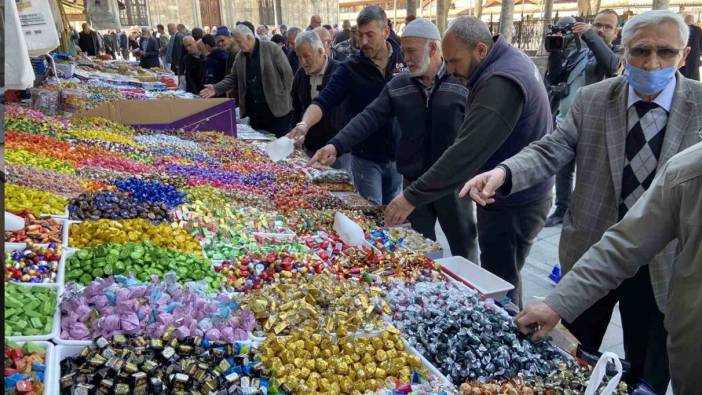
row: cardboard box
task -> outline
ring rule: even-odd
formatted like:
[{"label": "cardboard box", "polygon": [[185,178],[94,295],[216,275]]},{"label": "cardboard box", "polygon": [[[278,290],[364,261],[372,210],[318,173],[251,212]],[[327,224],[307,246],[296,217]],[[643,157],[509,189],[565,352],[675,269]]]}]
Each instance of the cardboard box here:
[{"label": "cardboard box", "polygon": [[98,116],[138,128],[145,128],[157,130],[182,129],[189,131],[218,131],[236,137],[236,113],[234,100],[225,98],[205,99],[163,99],[139,101],[122,100],[102,103],[91,109],[73,115],[77,117],[88,116]]}]

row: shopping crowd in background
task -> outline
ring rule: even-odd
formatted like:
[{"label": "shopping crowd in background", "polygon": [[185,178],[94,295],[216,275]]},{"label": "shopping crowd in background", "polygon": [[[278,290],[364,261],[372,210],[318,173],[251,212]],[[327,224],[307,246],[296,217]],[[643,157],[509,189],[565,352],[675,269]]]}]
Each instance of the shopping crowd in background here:
[{"label": "shopping crowd in background", "polygon": [[[695,394],[702,385],[697,369],[702,360],[702,294],[697,290],[702,279],[702,106],[699,72],[702,35],[693,15],[681,15],[666,11],[645,11],[622,24],[618,13],[610,9],[600,10],[590,23],[566,16],[556,24],[572,34],[550,37],[547,73],[543,76],[529,57],[499,36],[493,37],[485,22],[473,17],[456,17],[443,35],[430,20],[409,16],[401,32],[395,32],[382,7],[366,6],[355,20],[333,27],[314,14],[306,27],[254,25],[247,21],[204,29],[175,24],[135,32],[113,31],[100,35],[87,25],[71,36],[74,46],[88,55],[108,54],[114,58],[138,59],[143,67],[162,67],[178,75],[182,88],[201,97],[233,97],[252,127],[290,138],[310,156],[310,163],[348,170],[359,193],[373,204],[384,205],[386,226],[409,222],[415,230],[434,240],[437,220],[445,233],[452,253],[472,260],[516,286],[508,295],[523,310],[516,321],[523,332],[542,338],[560,319],[588,350],[598,351],[616,303],[621,311],[625,356],[631,364],[626,377],[631,384],[642,378],[658,393],[664,394],[671,378],[675,393]],[[559,252],[564,278],[548,299],[522,307],[521,271],[535,238],[543,227],[563,223]],[[556,205],[550,216],[555,175]]]},{"label": "shopping crowd in background", "polygon": [[[234,40],[234,26],[231,31],[227,26],[197,27],[189,29],[183,24],[156,25],[156,29],[146,28],[126,30],[119,29],[100,32],[92,29],[89,24],[83,23],[78,33],[70,26],[68,51],[70,55],[100,56],[105,59],[138,60],[140,66],[148,68],[159,67],[172,71],[182,78],[180,87],[192,93],[198,93],[205,84],[213,84],[221,81],[231,69],[239,47]],[[313,30],[320,35],[326,51],[330,58],[341,61],[358,52],[355,38],[356,30],[349,21],[344,21],[341,26],[337,25],[321,24],[321,17],[315,15],[310,18],[310,23],[304,31]],[[299,64],[295,49],[295,36],[304,30],[295,26],[288,29],[285,25],[270,27],[264,24],[256,27],[249,21],[236,22],[236,25],[246,25],[258,40],[273,42],[281,49],[288,60],[293,72],[297,71]]]}]

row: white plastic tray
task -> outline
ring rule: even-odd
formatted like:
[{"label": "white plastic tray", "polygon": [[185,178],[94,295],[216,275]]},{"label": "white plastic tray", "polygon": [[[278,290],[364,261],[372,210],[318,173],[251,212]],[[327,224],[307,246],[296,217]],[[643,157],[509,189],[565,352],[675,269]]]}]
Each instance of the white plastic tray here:
[{"label": "white plastic tray", "polygon": [[498,300],[503,299],[510,290],[514,289],[514,286],[510,283],[493,274],[468,260],[460,256],[455,256],[436,260],[441,266],[443,271],[449,276],[461,282],[478,291],[483,297]]},{"label": "white plastic tray", "polygon": [[[59,384],[61,376],[61,372],[60,365],[61,361],[68,357],[76,356],[86,345],[67,345],[61,344],[55,347],[53,367],[54,374],[52,378],[52,381],[49,386],[49,395],[59,395],[60,391],[60,386]],[[90,341],[88,345],[93,344]]]},{"label": "white plastic tray", "polygon": [[67,205],[63,213],[59,214],[40,214],[40,216],[49,216],[58,219],[68,219],[69,217],[69,210]]},{"label": "white plastic tray", "polygon": [[[57,274],[55,283],[30,283],[11,281],[16,284],[31,286],[38,284],[54,284],[58,285],[63,286],[64,282],[65,272],[65,264],[67,256],[71,251],[65,247],[62,246],[62,252],[57,269]],[[10,252],[24,249],[27,245],[24,243],[5,243],[5,252]],[[37,244],[40,246],[48,246],[45,244]]]},{"label": "white plastic tray", "polygon": [[[49,386],[50,387],[49,392],[45,392],[45,394],[52,395],[59,395],[60,391],[60,379],[61,377],[60,364],[65,358],[77,355],[86,345],[65,345],[62,344],[55,347],[53,362],[53,371],[56,373],[52,376],[52,380]],[[248,344],[254,347],[257,347],[262,343],[254,339],[247,341],[241,341],[236,343],[241,343]],[[91,341],[87,345],[92,345]]]},{"label": "white plastic tray", "polygon": [[[58,217],[50,216],[58,222],[60,222],[62,226],[61,235],[61,240],[60,244],[63,248],[67,246],[67,224],[66,224],[69,220],[62,218]],[[27,242],[5,242],[6,249],[9,247],[20,246],[24,246]]]},{"label": "white plastic tray", "polygon": [[72,224],[76,224],[84,221],[76,220],[66,220],[64,223],[64,234],[65,246],[68,248],[75,249],[79,249],[78,247],[74,247],[69,245],[70,237],[70,228]]},{"label": "white plastic tray", "polygon": [[430,373],[444,385],[448,389],[456,391],[455,385],[429,361],[420,353],[406,341],[404,337],[402,337],[402,340],[405,345],[406,351],[417,356]]},{"label": "white plastic tray", "polygon": [[8,336],[7,338],[15,342],[26,341],[43,341],[55,338],[60,333],[60,309],[59,307],[63,291],[63,287],[58,284],[37,284],[15,283],[16,285],[31,287],[45,287],[55,289],[57,293],[57,303],[56,303],[52,326],[52,330],[50,333],[42,335],[26,336]]},{"label": "white plastic tray", "polygon": [[[32,343],[46,350],[45,363],[46,371],[45,369],[44,384],[44,388],[43,395],[49,395],[54,393],[51,390],[52,385],[56,374],[55,367],[55,359],[56,349],[54,345],[50,342],[46,341],[32,341]],[[27,343],[24,341],[16,341],[14,342],[21,346]]]}]

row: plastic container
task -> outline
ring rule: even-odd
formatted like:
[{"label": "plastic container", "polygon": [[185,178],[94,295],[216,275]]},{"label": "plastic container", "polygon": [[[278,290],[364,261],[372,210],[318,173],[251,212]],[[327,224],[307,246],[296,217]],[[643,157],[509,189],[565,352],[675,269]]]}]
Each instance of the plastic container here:
[{"label": "plastic container", "polygon": [[43,112],[48,115],[55,115],[59,113],[60,105],[60,90],[55,90],[36,88],[30,89],[32,104],[32,108]]},{"label": "plastic container", "polygon": [[30,287],[46,287],[55,289],[57,293],[57,303],[56,303],[51,332],[46,334],[29,336],[7,336],[8,339],[16,342],[25,341],[44,341],[52,339],[58,336],[60,332],[60,310],[59,306],[63,290],[62,286],[58,284],[43,284],[39,283],[35,284],[21,283],[13,283],[21,286]]},{"label": "plastic container", "polygon": [[[30,286],[38,284],[58,285],[62,287],[64,285],[65,273],[65,265],[66,259],[68,255],[74,252],[62,246],[63,251],[62,252],[57,269],[56,281],[52,283],[30,283],[11,281],[16,284],[28,285]],[[11,252],[24,249],[27,245],[24,243],[5,243],[5,252]],[[38,246],[47,246],[47,244],[35,244]]]},{"label": "plastic container", "polygon": [[[67,247],[68,237],[68,223],[72,221],[63,218],[49,215],[53,219],[62,224],[61,233],[61,246],[65,248]],[[6,242],[5,244],[6,250],[8,247],[19,246],[23,246],[26,244],[23,242]],[[23,230],[24,226],[23,227],[18,230]]]},{"label": "plastic container", "polygon": [[54,214],[56,213],[50,214],[41,214],[41,216],[48,216],[52,217],[56,219],[69,219],[69,211],[67,206],[64,210],[64,212],[60,214]]},{"label": "plastic container", "polygon": [[70,238],[70,228],[72,224],[81,222],[83,221],[65,219],[64,221],[63,234],[63,238],[65,241],[65,247],[77,250],[77,249],[81,249],[79,248],[70,246],[69,244]]},{"label": "plastic container", "polygon": [[[54,373],[50,387],[49,395],[60,395],[60,386],[59,384],[61,376],[60,364],[63,359],[77,355],[86,345],[72,345],[60,344],[54,348],[53,370]],[[88,345],[93,344],[90,341]]]},{"label": "plastic container", "polygon": [[[32,343],[46,350],[45,361],[46,370],[45,370],[43,395],[49,395],[53,394],[53,387],[56,375],[56,367],[55,360],[56,348],[50,341],[32,341]],[[27,343],[24,341],[16,341],[14,342],[21,346]]]},{"label": "plastic container", "polygon": [[438,259],[435,261],[440,264],[443,271],[449,276],[463,283],[479,292],[485,298],[491,298],[497,300],[502,300],[510,290],[514,289],[514,286],[510,283],[493,274],[459,255],[446,258]]},{"label": "plastic container", "polygon": [[417,356],[421,361],[425,368],[430,372],[432,376],[438,380],[446,387],[450,389],[455,391],[456,389],[455,385],[429,361],[417,350],[408,343],[403,336],[402,340],[405,346],[407,352]]}]

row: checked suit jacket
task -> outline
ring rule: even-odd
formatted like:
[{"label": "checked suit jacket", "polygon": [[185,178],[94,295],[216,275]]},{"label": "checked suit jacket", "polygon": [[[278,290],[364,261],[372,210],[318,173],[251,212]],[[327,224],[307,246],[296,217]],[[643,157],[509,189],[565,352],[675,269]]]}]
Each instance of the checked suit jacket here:
[{"label": "checked suit jacket", "polygon": [[[566,120],[551,133],[534,142],[503,163],[510,169],[512,187],[509,193],[515,193],[551,176],[572,160],[576,160],[576,182],[568,211],[565,216],[559,246],[559,256],[562,269],[566,273],[590,247],[600,240],[606,230],[618,221],[623,171],[625,164],[625,142],[628,130],[627,117],[628,82],[622,77],[615,77],[581,88],[576,95]],[[673,156],[684,149],[702,141],[702,84],[684,77],[678,72],[676,85],[658,165],[657,172]],[[649,267],[654,295],[660,309],[665,312],[671,263],[675,256],[678,241],[673,241],[650,263]],[[648,226],[655,227],[656,223],[651,222]]]}]

